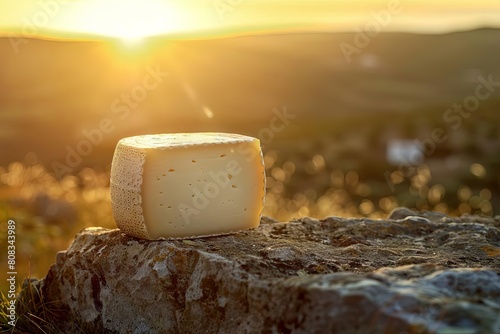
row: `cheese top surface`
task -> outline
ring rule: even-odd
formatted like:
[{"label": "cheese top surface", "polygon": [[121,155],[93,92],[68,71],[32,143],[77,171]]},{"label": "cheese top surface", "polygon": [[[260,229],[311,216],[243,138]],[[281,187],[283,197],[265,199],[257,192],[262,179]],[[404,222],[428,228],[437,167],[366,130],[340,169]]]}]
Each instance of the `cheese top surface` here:
[{"label": "cheese top surface", "polygon": [[186,133],[164,134],[160,134],[144,135],[125,138],[119,141],[124,145],[139,148],[147,148],[151,149],[158,148],[170,148],[196,146],[200,145],[203,146],[207,146],[217,144],[226,144],[248,142],[254,141],[255,138],[243,135],[224,133],[215,133],[207,132],[205,133]]},{"label": "cheese top surface", "polygon": [[233,134],[215,133],[181,133],[139,136],[122,139],[118,144],[113,159],[111,175],[111,192],[113,211],[118,226],[126,233],[145,239],[172,238],[183,238],[224,234],[259,226],[265,193],[265,175],[261,149],[259,140],[251,137]]}]

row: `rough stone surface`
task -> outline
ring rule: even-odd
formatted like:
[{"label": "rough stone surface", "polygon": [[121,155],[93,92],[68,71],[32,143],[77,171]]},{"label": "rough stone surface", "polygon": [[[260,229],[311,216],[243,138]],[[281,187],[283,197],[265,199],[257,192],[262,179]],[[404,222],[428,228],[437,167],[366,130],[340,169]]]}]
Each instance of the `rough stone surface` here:
[{"label": "rough stone surface", "polygon": [[331,217],[320,220],[305,217],[284,224],[265,217],[258,229],[225,236],[176,241],[145,241],[130,237],[117,230],[90,228],[79,233],[68,250],[58,254],[57,261],[44,279],[34,283],[42,292],[43,298],[63,311],[65,331],[70,332],[75,323],[106,333],[438,333],[500,333],[500,219],[471,216],[452,218],[436,213],[419,213],[406,209],[398,209],[391,213],[388,220],[350,219]]}]

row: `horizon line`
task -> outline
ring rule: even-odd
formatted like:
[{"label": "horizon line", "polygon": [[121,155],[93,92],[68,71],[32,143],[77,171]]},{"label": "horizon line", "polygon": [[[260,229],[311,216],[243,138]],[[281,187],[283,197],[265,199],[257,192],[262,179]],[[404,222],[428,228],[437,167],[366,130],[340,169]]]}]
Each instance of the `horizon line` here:
[{"label": "horizon line", "polygon": [[[324,28],[320,29],[314,28],[295,29],[285,28],[262,29],[250,31],[244,28],[240,28],[233,31],[222,32],[215,29],[211,30],[203,31],[175,33],[162,33],[140,37],[137,39],[147,40],[162,39],[162,38],[174,40],[195,40],[216,39],[237,38],[241,37],[301,34],[356,34],[360,32],[353,29],[328,29]],[[63,32],[55,30],[48,30],[34,34],[26,34],[16,29],[0,29],[0,38],[16,38],[35,39],[49,41],[72,42],[101,42],[123,40],[123,37],[101,34],[78,32]],[[379,34],[398,34],[421,35],[431,35],[436,36],[470,32],[482,30],[496,30],[500,31],[500,26],[486,25],[471,27],[458,27],[455,29],[434,31],[430,30],[418,31],[414,29],[405,29],[380,31]]]}]

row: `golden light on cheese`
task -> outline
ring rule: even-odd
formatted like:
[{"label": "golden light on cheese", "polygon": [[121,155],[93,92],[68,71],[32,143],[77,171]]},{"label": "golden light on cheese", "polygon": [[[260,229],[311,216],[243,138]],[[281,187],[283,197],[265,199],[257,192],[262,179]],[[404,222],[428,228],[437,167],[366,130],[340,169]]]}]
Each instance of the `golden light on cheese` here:
[{"label": "golden light on cheese", "polygon": [[265,172],[259,140],[248,136],[222,133],[179,133],[170,134],[147,135],[124,138],[118,142],[113,159],[111,173],[111,196],[113,212],[117,225],[123,232],[143,239],[176,238],[183,238],[223,234],[253,228],[259,225],[265,194]]}]

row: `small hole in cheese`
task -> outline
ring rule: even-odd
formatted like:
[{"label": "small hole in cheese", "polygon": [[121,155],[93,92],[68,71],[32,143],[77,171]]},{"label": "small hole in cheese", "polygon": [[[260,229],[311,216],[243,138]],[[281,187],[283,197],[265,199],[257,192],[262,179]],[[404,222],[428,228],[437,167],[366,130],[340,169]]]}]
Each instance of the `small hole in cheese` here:
[{"label": "small hole in cheese", "polygon": [[233,188],[239,188],[237,186],[233,184],[232,187]]},{"label": "small hole in cheese", "polygon": [[168,172],[175,172],[175,169],[169,169]]}]

